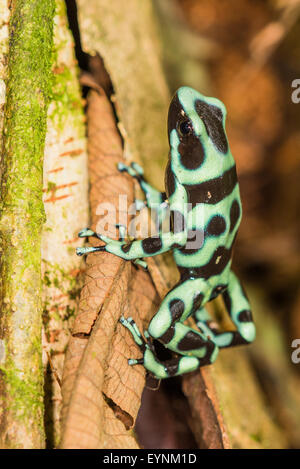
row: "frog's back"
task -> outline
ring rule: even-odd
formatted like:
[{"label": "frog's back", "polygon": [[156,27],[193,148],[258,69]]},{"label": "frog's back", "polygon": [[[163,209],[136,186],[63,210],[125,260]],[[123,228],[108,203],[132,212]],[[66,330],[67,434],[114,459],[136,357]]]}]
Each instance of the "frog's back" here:
[{"label": "frog's back", "polygon": [[225,283],[231,263],[232,246],[240,223],[242,211],[235,163],[229,147],[225,130],[226,109],[222,102],[214,98],[207,98],[189,87],[183,87],[177,91],[170,106],[168,123],[170,144],[170,157],[166,175],[166,191],[168,195],[171,209],[178,216],[176,209],[178,200],[184,198],[187,205],[185,213],[179,215],[184,217],[187,224],[189,234],[186,246],[174,250],[174,258],[183,276],[197,276],[213,282],[213,277],[218,283],[222,277]]}]

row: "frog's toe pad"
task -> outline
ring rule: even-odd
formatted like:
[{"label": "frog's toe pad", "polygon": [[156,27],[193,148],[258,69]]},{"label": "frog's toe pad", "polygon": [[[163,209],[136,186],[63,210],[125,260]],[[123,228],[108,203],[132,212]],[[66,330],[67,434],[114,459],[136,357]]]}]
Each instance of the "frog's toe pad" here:
[{"label": "frog's toe pad", "polygon": [[86,254],[86,249],[82,247],[77,247],[76,250],[76,254],[79,256],[84,256],[82,255]]},{"label": "frog's toe pad", "polygon": [[127,171],[128,170],[128,166],[121,162],[120,161],[117,165],[118,170],[121,172]]},{"label": "frog's toe pad", "polygon": [[140,359],[130,359],[129,358],[128,363],[130,366],[137,365],[143,365],[144,363],[144,359],[142,358]]},{"label": "frog's toe pad", "polygon": [[134,321],[133,321],[132,317],[130,317],[126,318],[122,315],[119,320],[120,323],[124,326],[130,330],[133,325],[135,325]]}]

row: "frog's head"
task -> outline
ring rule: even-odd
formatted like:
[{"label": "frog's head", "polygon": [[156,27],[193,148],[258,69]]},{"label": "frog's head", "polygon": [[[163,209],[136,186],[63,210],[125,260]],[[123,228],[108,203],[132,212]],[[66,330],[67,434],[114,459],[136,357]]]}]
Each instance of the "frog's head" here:
[{"label": "frog's head", "polygon": [[215,165],[220,166],[226,166],[224,156],[230,153],[225,130],[226,108],[222,102],[215,98],[207,97],[189,87],[180,87],[174,95],[169,108],[168,123],[168,132],[171,151],[171,158],[174,154],[176,158],[180,160],[180,166],[183,172],[186,169],[191,170],[198,169],[203,165],[204,161],[211,166]]}]

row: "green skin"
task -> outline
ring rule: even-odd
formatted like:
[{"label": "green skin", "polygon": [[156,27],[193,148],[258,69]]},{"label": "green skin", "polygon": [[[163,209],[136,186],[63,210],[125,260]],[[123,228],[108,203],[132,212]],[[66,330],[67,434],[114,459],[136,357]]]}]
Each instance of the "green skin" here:
[{"label": "green skin", "polygon": [[[222,102],[214,98],[209,98],[188,87],[182,87],[175,94],[169,107],[168,128],[170,151],[166,174],[166,193],[159,192],[145,181],[142,168],[134,163],[130,166],[119,163],[119,170],[128,173],[138,180],[145,194],[147,206],[157,210],[160,226],[169,208],[171,215],[172,226],[169,232],[160,231],[158,236],[126,242],[124,238],[124,227],[120,227],[120,240],[113,240],[86,228],[79,233],[80,237],[94,236],[105,242],[105,246],[77,248],[77,255],[98,251],[106,251],[146,267],[142,258],[159,254],[171,250],[181,275],[180,281],[164,298],[157,313],[153,317],[143,337],[132,319],[121,317],[120,321],[132,334],[143,354],[142,358],[129,360],[130,365],[141,364],[159,380],[193,371],[200,367],[214,362],[220,348],[250,343],[255,339],[255,328],[248,300],[239,281],[231,269],[232,248],[240,222],[242,210],[234,160],[228,145],[225,129],[226,109]],[[231,331],[220,331],[216,328],[204,306],[219,295],[223,295],[225,304],[235,328]],[[154,338],[174,353],[174,358],[163,362],[157,358],[153,345]],[[189,327],[183,323],[191,315],[196,320],[198,331]]]}]

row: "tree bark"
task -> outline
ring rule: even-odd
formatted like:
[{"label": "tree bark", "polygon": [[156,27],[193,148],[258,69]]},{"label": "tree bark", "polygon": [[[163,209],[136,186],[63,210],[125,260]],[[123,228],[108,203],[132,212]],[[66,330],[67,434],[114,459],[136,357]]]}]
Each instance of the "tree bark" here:
[{"label": "tree bark", "polygon": [[42,317],[41,288],[41,232],[45,218],[42,200],[43,162],[47,112],[52,83],[51,65],[52,59],[54,0],[43,2],[36,0],[14,0],[11,5],[12,11],[9,25],[10,43],[8,58],[7,98],[5,113],[2,160],[1,203],[0,227],[1,235],[1,257],[0,274],[2,279],[0,294],[1,307],[0,324],[0,397],[1,401],[0,432],[0,446],[7,448],[39,448],[44,446],[43,411],[43,378],[41,336]]},{"label": "tree bark", "polygon": [[44,225],[41,248],[42,255],[43,305],[43,325],[44,329],[43,340],[43,361],[45,372],[45,427],[47,448],[57,447],[60,439],[60,411],[62,399],[59,381],[61,377],[65,353],[77,308],[81,286],[81,272],[84,266],[83,259],[75,255],[75,248],[82,245],[84,240],[77,237],[81,228],[89,225],[88,180],[85,116],[83,110],[83,102],[78,78],[79,72],[74,51],[74,40],[69,28],[64,0],[56,0],[56,13],[54,19],[54,50],[52,94],[48,110],[47,130],[44,154],[44,172],[43,199],[47,221]]}]

